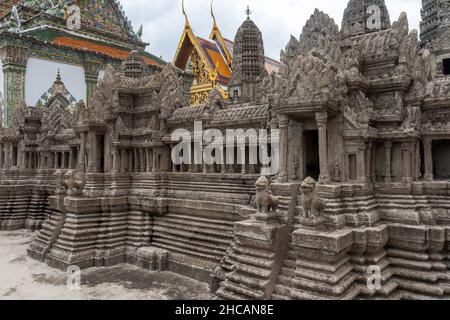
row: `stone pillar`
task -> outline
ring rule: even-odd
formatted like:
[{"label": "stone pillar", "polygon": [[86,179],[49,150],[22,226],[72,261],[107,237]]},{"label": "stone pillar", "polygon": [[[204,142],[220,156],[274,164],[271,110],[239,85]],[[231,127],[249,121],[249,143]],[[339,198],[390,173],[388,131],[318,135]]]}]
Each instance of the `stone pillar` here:
[{"label": "stone pillar", "polygon": [[392,142],[385,142],[384,146],[385,148],[385,183],[391,183],[392,179],[391,163],[392,159]]},{"label": "stone pillar", "polygon": [[145,149],[146,153],[146,172],[151,172],[151,150],[150,148],[147,148]]},{"label": "stone pillar", "polygon": [[359,151],[357,159],[358,165],[357,164],[358,172],[358,180],[365,182],[367,181],[366,162],[365,156],[366,154],[366,146],[364,142],[360,145],[359,150]]},{"label": "stone pillar", "polygon": [[134,148],[132,150],[134,160],[133,167],[133,172],[137,173],[139,171],[139,167],[138,158],[137,150],[138,149]]},{"label": "stone pillar", "polygon": [[279,118],[280,140],[280,169],[279,182],[287,182],[288,176],[287,168],[288,168],[287,162],[288,160],[288,135],[289,115],[280,115]]},{"label": "stone pillar", "polygon": [[118,174],[119,173],[121,168],[120,161],[121,161],[120,156],[120,150],[117,148],[114,149],[113,158],[113,172],[114,174]]},{"label": "stone pillar", "polygon": [[142,173],[146,171],[145,154],[145,149],[141,148],[139,149],[140,159],[140,172]]},{"label": "stone pillar", "polygon": [[54,169],[59,169],[58,166],[59,165],[58,162],[58,154],[57,152],[53,152],[54,158]]},{"label": "stone pillar", "polygon": [[318,128],[319,140],[319,149],[320,171],[320,176],[319,180],[321,183],[325,183],[329,181],[330,177],[328,165],[328,161],[327,130],[327,123],[328,117],[327,112],[317,112],[316,115],[316,120]]},{"label": "stone pillar", "polygon": [[418,182],[421,177],[420,176],[420,167],[421,163],[420,154],[420,143],[421,142],[417,141],[416,142],[414,145],[414,169],[413,180]]},{"label": "stone pillar", "polygon": [[73,169],[73,151],[70,151],[69,154],[69,169]]},{"label": "stone pillar", "polygon": [[157,171],[157,152],[155,151],[151,152],[153,153],[153,158],[152,165],[153,163],[152,171],[155,172]]},{"label": "stone pillar", "polygon": [[7,143],[5,147],[5,153],[4,168],[9,169],[11,165],[11,160],[10,156],[11,152],[10,143]]},{"label": "stone pillar", "polygon": [[1,142],[0,144],[0,169],[3,168],[4,158],[3,144]]},{"label": "stone pillar", "polygon": [[428,137],[426,137],[423,142],[424,144],[424,164],[425,170],[424,179],[427,181],[433,181],[434,179],[434,174],[432,150],[432,139]]},{"label": "stone pillar", "polygon": [[368,142],[366,146],[366,151],[365,155],[366,163],[366,173],[367,181],[372,181],[372,161],[373,163],[372,154],[372,150],[373,144],[372,142]]},{"label": "stone pillar", "polygon": [[1,49],[0,56],[2,59],[3,64],[4,84],[3,90],[4,94],[4,102],[6,109],[4,120],[6,127],[10,126],[14,108],[25,103],[25,84],[26,66],[28,59],[29,49],[22,46],[10,45],[6,45]]},{"label": "stone pillar", "polygon": [[127,153],[126,149],[119,149],[121,158],[120,163],[120,172],[122,173],[126,172],[126,159]]},{"label": "stone pillar", "polygon": [[96,173],[97,171],[96,158],[97,160],[97,137],[95,132],[91,131],[90,133],[89,131],[90,147],[90,151],[88,168],[88,172],[92,173]]},{"label": "stone pillar", "polygon": [[86,90],[86,106],[89,107],[96,87],[98,83],[98,74],[101,67],[101,66],[102,65],[97,62],[88,60],[85,60],[84,63],[85,74]]},{"label": "stone pillar", "polygon": [[32,164],[32,154],[31,152],[27,152],[27,158],[28,156],[27,161],[28,159],[27,168],[29,169],[33,169]]},{"label": "stone pillar", "polygon": [[411,173],[411,164],[410,143],[408,142],[404,142],[403,144],[402,142],[403,160],[403,182],[408,183],[412,182]]},{"label": "stone pillar", "polygon": [[86,134],[85,132],[81,132],[80,137],[81,135],[80,149],[78,163],[78,170],[81,172],[85,172],[85,163],[86,145]]},{"label": "stone pillar", "polygon": [[62,167],[63,169],[67,169],[66,164],[67,166],[66,161],[66,152],[62,152],[61,154],[62,160],[61,158]]}]

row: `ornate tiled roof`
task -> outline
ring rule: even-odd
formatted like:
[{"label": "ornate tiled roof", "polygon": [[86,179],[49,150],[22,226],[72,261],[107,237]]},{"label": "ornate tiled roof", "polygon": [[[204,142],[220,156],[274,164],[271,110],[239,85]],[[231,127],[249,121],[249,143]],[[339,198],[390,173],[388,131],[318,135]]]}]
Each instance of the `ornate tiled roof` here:
[{"label": "ornate tiled roof", "polygon": [[182,108],[175,110],[173,116],[168,120],[173,121],[188,121],[197,119],[201,119],[205,113],[206,107],[205,105],[198,105],[200,106],[195,106]]},{"label": "ornate tiled roof", "polygon": [[228,83],[231,77],[231,71],[221,52],[219,48],[218,43],[210,40],[207,40],[197,37],[197,39],[204,53],[207,58],[211,68],[213,69],[217,68],[218,74],[219,72],[219,77],[218,81],[224,84]]},{"label": "ornate tiled roof", "polygon": [[14,5],[18,5],[20,1],[18,0],[1,0],[0,3],[0,17],[2,17],[6,14],[9,13]]},{"label": "ornate tiled roof", "polygon": [[268,114],[268,105],[256,105],[258,106],[241,107],[237,107],[230,109],[220,111],[214,116],[213,123],[232,123],[238,121],[254,120],[261,119],[265,119]]},{"label": "ornate tiled roof", "polygon": [[[216,112],[213,111],[209,118],[211,122],[216,124],[225,123],[230,124],[238,122],[256,121],[266,119],[269,113],[268,109],[268,105],[254,105],[250,106],[235,107],[228,109],[220,110]],[[207,105],[201,105],[197,106],[194,106],[177,109],[169,120],[171,122],[189,122],[195,120],[200,120],[204,118],[206,114],[211,112]]]},{"label": "ornate tiled roof", "polygon": [[[52,44],[64,46],[69,48],[88,51],[105,55],[114,58],[124,60],[129,56],[131,50],[130,49],[117,46],[98,40],[96,41],[70,34],[62,30],[51,28],[44,29],[34,30],[26,32],[26,34],[36,38],[42,40],[52,43]],[[164,61],[154,56],[147,52],[142,51],[143,59],[148,65],[161,66],[165,65]]]}]

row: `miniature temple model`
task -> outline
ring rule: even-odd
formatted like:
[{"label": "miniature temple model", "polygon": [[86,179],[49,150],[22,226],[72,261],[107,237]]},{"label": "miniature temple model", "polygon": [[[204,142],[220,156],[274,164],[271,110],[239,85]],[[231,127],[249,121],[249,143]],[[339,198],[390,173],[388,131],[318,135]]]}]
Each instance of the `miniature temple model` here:
[{"label": "miniature temple model", "polygon": [[[185,11],[185,28],[173,63],[165,63],[146,52],[138,33],[134,33],[115,1],[83,1],[86,15],[94,5],[114,9],[115,17],[99,31],[87,22],[77,36],[65,29],[63,12],[27,1],[22,6],[8,0],[0,8],[5,15],[0,28],[0,49],[4,78],[2,126],[0,130],[0,230],[16,230],[24,228],[39,231],[28,249],[28,256],[61,270],[73,265],[83,268],[111,266],[126,262],[153,271],[172,271],[209,284],[218,299],[449,299],[450,256],[450,9],[447,1],[423,0],[421,31],[411,30],[405,12],[393,21],[383,0],[350,0],[340,28],[328,14],[316,9],[305,24],[299,38],[292,36],[281,54],[281,64],[265,58],[263,35],[248,9],[232,43],[222,37],[213,12],[213,30],[208,41],[194,35]],[[28,61],[41,55],[82,65],[86,72],[86,99],[77,98],[65,81],[63,69],[53,72],[52,79],[32,106],[24,100],[24,84]],[[219,138],[215,156],[223,149],[232,161],[220,162],[173,161],[181,140],[174,134],[182,129],[191,139],[189,146],[208,145],[191,130],[200,121],[203,131],[224,133],[238,128],[247,133],[265,129],[272,138],[264,145],[238,132],[234,138],[242,143],[232,147]],[[256,163],[250,161],[252,150],[277,156],[279,170],[270,173],[258,155]],[[60,27],[35,28],[37,13]],[[380,272],[380,286],[368,286],[373,268]],[[183,159],[195,160],[195,152],[182,151]],[[268,63],[276,64],[276,70],[268,70]]]}]

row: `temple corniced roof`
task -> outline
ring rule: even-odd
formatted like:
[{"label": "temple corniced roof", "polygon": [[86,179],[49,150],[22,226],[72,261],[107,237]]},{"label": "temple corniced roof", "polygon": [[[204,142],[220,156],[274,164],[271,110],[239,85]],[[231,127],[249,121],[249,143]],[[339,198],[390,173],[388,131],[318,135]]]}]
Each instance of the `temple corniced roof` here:
[{"label": "temple corniced roof", "polygon": [[[148,65],[160,67],[166,64],[163,60],[145,51],[147,44],[141,41],[142,29],[134,33],[130,20],[126,16],[118,0],[86,0],[82,1],[64,0],[45,1],[37,0],[25,0],[23,1],[10,1],[0,4],[0,16],[4,17],[0,24],[0,30],[20,34],[20,36],[27,36],[35,40],[71,49],[89,52],[124,61],[131,51],[136,49],[140,51],[145,61]],[[79,29],[70,28],[67,22],[70,15],[69,9],[74,3],[80,7],[81,24]],[[11,24],[11,10],[12,6],[16,6],[20,22]]]}]

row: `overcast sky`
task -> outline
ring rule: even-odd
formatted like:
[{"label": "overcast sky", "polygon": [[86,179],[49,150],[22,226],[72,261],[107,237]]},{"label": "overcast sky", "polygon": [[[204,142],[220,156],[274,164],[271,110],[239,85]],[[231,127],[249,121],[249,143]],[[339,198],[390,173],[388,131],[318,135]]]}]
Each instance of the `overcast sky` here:
[{"label": "overcast sky", "polygon": [[[287,43],[291,34],[299,37],[304,24],[317,7],[331,16],[339,26],[348,0],[220,0],[216,0],[214,5],[216,17],[223,36],[233,40],[236,32],[241,23],[245,20],[246,16],[244,12],[248,3],[253,12],[251,16],[262,32],[265,44],[266,55],[278,59],[280,51]],[[150,43],[148,51],[158,56],[162,56],[166,61],[172,61],[175,52],[184,26],[184,18],[181,11],[181,0],[121,0],[126,13],[133,23],[134,29],[138,31],[139,25],[144,25],[144,31],[143,40]],[[197,36],[208,38],[212,25],[212,20],[210,14],[210,0],[185,0],[185,4],[192,28]],[[410,24],[410,28],[419,29],[421,0],[386,0],[392,22],[397,20],[402,10],[407,13]]]}]

